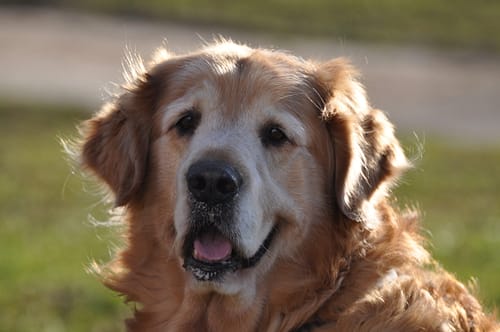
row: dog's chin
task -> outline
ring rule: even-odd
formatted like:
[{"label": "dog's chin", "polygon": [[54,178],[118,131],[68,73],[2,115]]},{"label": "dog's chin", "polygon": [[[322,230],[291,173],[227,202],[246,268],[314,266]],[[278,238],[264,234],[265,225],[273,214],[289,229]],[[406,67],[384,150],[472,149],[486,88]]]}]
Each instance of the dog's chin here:
[{"label": "dog's chin", "polygon": [[252,274],[252,270],[256,268],[264,257],[268,255],[277,232],[277,228],[274,226],[253,256],[247,257],[242,254],[231,237],[225,234],[215,226],[205,226],[204,228],[191,230],[185,239],[183,247],[183,267],[194,279],[197,283],[201,283],[212,288],[231,288],[230,284],[234,284]]}]

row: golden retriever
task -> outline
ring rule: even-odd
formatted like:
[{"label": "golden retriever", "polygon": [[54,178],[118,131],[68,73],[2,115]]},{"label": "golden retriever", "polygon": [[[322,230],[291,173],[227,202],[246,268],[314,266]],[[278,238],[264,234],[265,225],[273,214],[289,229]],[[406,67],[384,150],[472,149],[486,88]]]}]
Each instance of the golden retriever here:
[{"label": "golden retriever", "polygon": [[124,248],[102,271],[105,284],[137,304],[134,316],[125,322],[129,331],[452,331],[493,331],[499,328],[495,316],[486,314],[477,300],[460,282],[437,266],[422,245],[417,214],[410,211],[400,211],[391,204],[389,192],[396,179],[410,166],[394,134],[393,127],[382,111],[370,107],[355,70],[344,58],[321,62],[307,61],[279,51],[256,49],[222,40],[188,55],[175,55],[161,49],[147,68],[139,64],[131,72],[123,92],[84,125],[80,150],[81,163],[109,187],[127,225]]}]

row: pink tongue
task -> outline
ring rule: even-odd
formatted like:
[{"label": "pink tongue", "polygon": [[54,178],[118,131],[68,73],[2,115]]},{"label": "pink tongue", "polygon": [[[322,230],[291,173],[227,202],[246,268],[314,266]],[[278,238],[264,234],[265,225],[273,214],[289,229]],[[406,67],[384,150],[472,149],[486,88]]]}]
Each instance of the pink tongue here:
[{"label": "pink tongue", "polygon": [[218,233],[204,233],[194,241],[194,258],[199,260],[212,262],[217,261],[221,261],[227,258],[231,255],[232,250],[232,246],[230,242],[225,237]]}]

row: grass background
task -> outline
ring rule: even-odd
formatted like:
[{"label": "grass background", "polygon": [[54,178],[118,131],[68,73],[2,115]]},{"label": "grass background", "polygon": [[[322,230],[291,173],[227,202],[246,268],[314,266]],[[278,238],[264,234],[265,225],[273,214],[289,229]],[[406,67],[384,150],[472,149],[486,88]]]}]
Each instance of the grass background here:
[{"label": "grass background", "polygon": [[377,42],[418,43],[442,47],[453,47],[486,50],[500,52],[500,1],[490,0],[471,1],[467,0],[381,0],[377,1],[357,0],[264,0],[239,1],[229,0],[44,0],[0,0],[4,3],[37,5],[42,4],[102,13],[135,16],[139,15],[151,19],[164,19],[180,21],[185,23],[226,25],[243,29],[290,34],[320,35],[341,40],[345,39]]},{"label": "grass background", "polygon": [[[93,259],[106,262],[109,258],[109,243],[116,243],[113,229],[93,226],[89,220],[89,215],[105,221],[106,215],[100,199],[78,174],[72,174],[57,137],[73,137],[76,133],[75,126],[90,114],[84,110],[73,107],[28,104],[2,101],[0,105],[0,209],[1,213],[0,232],[0,330],[14,332],[37,331],[90,331],[101,332],[122,330],[121,320],[129,311],[118,296],[104,288],[94,276],[84,272]],[[401,206],[417,204],[424,214],[424,227],[428,231],[433,245],[430,249],[446,268],[455,273],[463,281],[478,277],[481,296],[489,307],[500,306],[500,285],[498,281],[500,262],[497,257],[500,246],[500,171],[500,151],[498,147],[482,148],[451,146],[429,138],[424,144],[425,152],[416,163],[416,168],[407,175],[396,192]],[[413,139],[405,139],[409,155],[419,155],[418,143]]]},{"label": "grass background", "polygon": [[0,244],[0,330],[21,332],[32,331],[118,331],[122,328],[117,317],[122,309],[119,298],[102,287],[95,277],[84,272],[93,259],[106,261],[109,257],[108,250],[112,229],[98,228],[91,225],[88,215],[92,213],[97,218],[104,218],[103,208],[98,204],[100,198],[89,193],[82,183],[80,176],[72,174],[58,141],[58,136],[69,137],[75,134],[75,125],[86,116],[81,110],[69,107],[30,105],[2,102],[0,106],[0,130],[2,134],[0,142]]}]

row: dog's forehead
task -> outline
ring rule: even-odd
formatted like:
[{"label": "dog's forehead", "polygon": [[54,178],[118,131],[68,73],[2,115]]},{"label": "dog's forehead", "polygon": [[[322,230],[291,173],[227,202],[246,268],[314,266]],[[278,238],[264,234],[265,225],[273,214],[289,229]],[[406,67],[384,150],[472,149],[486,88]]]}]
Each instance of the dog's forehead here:
[{"label": "dog's forehead", "polygon": [[265,50],[254,50],[246,54],[232,55],[234,54],[212,56],[208,64],[209,78],[217,88],[220,96],[226,101],[234,100],[235,103],[249,104],[259,99],[269,99],[270,102],[283,104],[306,96],[310,89],[310,79],[306,70],[306,63],[294,57]]},{"label": "dog's forehead", "polygon": [[171,91],[167,91],[167,109],[174,109],[194,107],[209,109],[215,109],[227,119],[241,116],[245,111],[258,109],[268,113],[272,108],[290,111],[300,118],[304,116],[304,109],[313,109],[318,108],[317,93],[315,89],[311,63],[283,53],[257,49],[251,49],[245,46],[230,44],[211,47],[193,55],[189,55],[182,59],[169,79],[169,87]]}]

